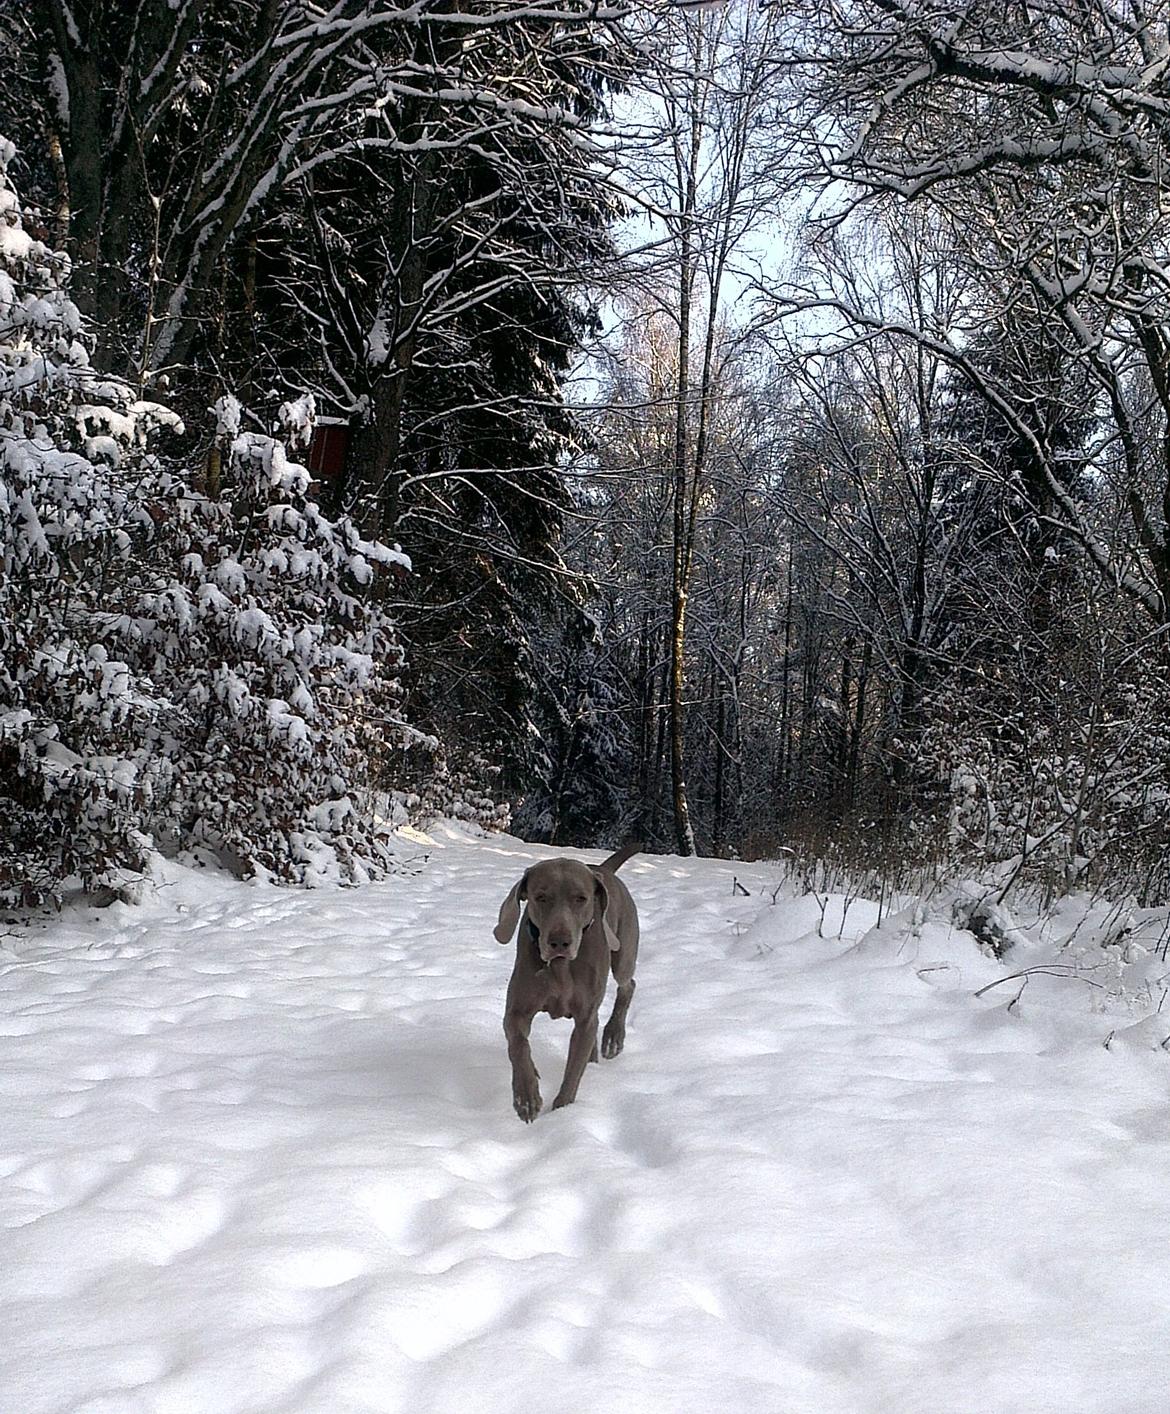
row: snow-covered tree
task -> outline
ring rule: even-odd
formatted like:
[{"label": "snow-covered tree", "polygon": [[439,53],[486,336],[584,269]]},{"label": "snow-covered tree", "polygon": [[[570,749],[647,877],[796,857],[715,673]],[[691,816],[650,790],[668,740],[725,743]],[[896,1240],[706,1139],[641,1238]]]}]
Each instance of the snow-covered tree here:
[{"label": "snow-covered tree", "polygon": [[[202,493],[180,465],[168,465],[153,444],[159,429],[182,430],[174,413],[93,368],[80,314],[68,295],[69,260],[32,236],[7,173],[14,149],[0,144],[0,896],[25,905],[56,896],[72,880],[89,892],[124,888],[148,868],[151,849],[162,842],[229,852],[241,867],[301,879],[326,866],[353,877],[383,867],[387,856],[373,821],[357,807],[355,789],[369,781],[371,756],[406,733],[396,708],[399,653],[389,619],[371,588],[376,577],[409,564],[398,550],[365,540],[349,521],[329,521],[310,498],[308,473],[288,457],[283,441],[244,428],[240,405],[225,397],[215,409],[227,465],[218,495]],[[312,407],[304,402],[286,407],[287,436],[302,435]]]},{"label": "snow-covered tree", "polygon": [[[944,236],[939,258],[969,273],[970,307],[946,328],[904,324],[903,334],[926,342],[953,364],[1028,458],[1033,486],[1043,485],[1049,519],[1080,546],[1107,583],[1118,583],[1160,627],[1170,621],[1170,540],[1163,508],[1168,491],[1170,256],[1165,233],[1165,164],[1170,132],[1165,90],[1166,36],[1141,0],[1066,6],[1004,0],[958,9],[948,0],[854,0],[828,11],[810,4],[795,20],[791,58],[809,73],[807,106],[799,110],[807,175],[821,190],[816,215],[846,233],[858,212],[908,205],[927,209]],[[1062,479],[1061,456],[1036,424],[1033,388],[1021,388],[1010,367],[969,357],[977,335],[991,320],[1005,326],[1014,317],[1040,326],[1072,399],[1061,422],[1081,414],[1088,396],[1101,418],[1094,449],[1100,486],[1118,513],[1103,523],[1081,505]],[[874,309],[821,298],[820,307],[843,316],[848,338],[883,325]],[[807,298],[784,295],[790,306],[819,303],[812,291]]]},{"label": "snow-covered tree", "polygon": [[[396,612],[409,652],[412,713],[463,753],[508,762],[502,781],[523,792],[541,776],[530,748],[536,721],[553,706],[532,648],[533,635],[573,597],[556,549],[570,504],[562,469],[581,444],[581,428],[562,386],[582,336],[592,324],[588,287],[613,260],[609,223],[618,207],[605,177],[595,130],[606,123],[609,90],[628,59],[609,20],[562,25],[555,13],[500,6],[497,23],[469,35],[436,8],[411,31],[413,74],[362,119],[369,144],[340,154],[355,117],[339,110],[334,116],[339,154],[282,192],[258,237],[257,324],[266,365],[276,383],[312,385],[324,411],[349,420],[348,454],[328,496],[367,526],[409,541],[416,570]],[[365,41],[389,66],[403,62],[393,30]]]},{"label": "snow-covered tree", "polygon": [[409,539],[418,573],[406,584],[397,618],[412,663],[407,686],[427,726],[463,731],[470,750],[520,756],[528,725],[528,618],[550,611],[564,577],[555,549],[567,503],[560,471],[579,434],[561,385],[592,316],[587,286],[613,259],[608,227],[620,205],[614,175],[621,140],[608,112],[609,94],[644,58],[627,31],[639,3],[596,6],[589,0],[485,0],[477,5],[360,0],[316,11],[294,3],[146,0],[136,5],[71,6],[58,0],[32,0],[9,18],[31,129],[44,135],[27,170],[41,208],[62,214],[65,246],[75,263],[74,297],[96,330],[95,362],[151,389],[170,379],[169,401],[192,427],[225,391],[269,415],[280,400],[309,389],[323,414],[349,422],[343,472],[321,492],[331,514],[345,510],[372,536]]},{"label": "snow-covered tree", "polygon": [[159,406],[137,402],[127,387],[94,375],[77,310],[64,291],[69,261],[26,232],[18,199],[5,174],[14,149],[6,142],[0,150],[0,787],[6,848],[0,851],[0,897],[30,904],[53,894],[67,876],[77,874],[90,890],[145,867],[149,841],[141,828],[156,798],[170,787],[169,763],[151,754],[144,741],[166,709],[152,684],[135,679],[119,652],[111,652],[94,614],[115,601],[131,570],[133,551],[153,536],[151,484],[161,471],[144,446],[151,427],[173,419]]}]

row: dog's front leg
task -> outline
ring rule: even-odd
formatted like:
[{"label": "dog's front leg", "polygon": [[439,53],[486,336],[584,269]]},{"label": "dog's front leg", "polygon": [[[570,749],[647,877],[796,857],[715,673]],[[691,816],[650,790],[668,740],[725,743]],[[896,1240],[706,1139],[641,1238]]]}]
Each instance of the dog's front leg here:
[{"label": "dog's front leg", "polygon": [[575,1100],[582,1076],[597,1043],[598,1019],[598,1007],[593,1007],[590,1011],[574,1018],[575,1023],[570,1042],[565,1074],[559,1091],[553,1103],[553,1110],[570,1104]]},{"label": "dog's front leg", "polygon": [[529,1037],[533,1014],[509,1010],[505,1015],[504,1028],[512,1070],[513,1103],[517,1115],[527,1123],[532,1122],[540,1111],[542,1103],[538,1082],[539,1076],[531,1056]]}]

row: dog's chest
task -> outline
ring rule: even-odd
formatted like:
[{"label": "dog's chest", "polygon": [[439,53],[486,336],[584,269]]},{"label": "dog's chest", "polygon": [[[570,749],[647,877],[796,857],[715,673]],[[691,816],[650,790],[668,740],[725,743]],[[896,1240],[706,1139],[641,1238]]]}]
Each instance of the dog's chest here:
[{"label": "dog's chest", "polygon": [[565,968],[562,975],[553,975],[550,968],[546,985],[546,990],[542,1010],[554,1019],[573,1015],[573,1002],[575,990],[572,974],[569,968]]},{"label": "dog's chest", "polygon": [[539,1010],[554,1018],[575,1017],[589,1009],[590,998],[599,1000],[604,987],[604,975],[584,956],[580,956],[563,969],[548,968],[544,970],[545,989]]}]

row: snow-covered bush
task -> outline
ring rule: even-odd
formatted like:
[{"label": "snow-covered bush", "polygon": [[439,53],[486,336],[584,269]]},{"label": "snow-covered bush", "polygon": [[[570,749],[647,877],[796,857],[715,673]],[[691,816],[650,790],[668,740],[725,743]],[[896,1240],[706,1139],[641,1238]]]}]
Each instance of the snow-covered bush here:
[{"label": "snow-covered bush", "polygon": [[945,790],[949,802],[948,829],[952,857],[973,869],[1003,866],[995,876],[1038,884],[1048,897],[1108,879],[1114,889],[1127,886],[1138,897],[1160,897],[1166,886],[1167,761],[1170,757],[1165,686],[1158,672],[1134,665],[1064,722],[1056,705],[1030,717],[1006,712],[995,722],[983,714],[957,712],[932,724],[925,734],[917,766],[924,776],[928,771]]},{"label": "snow-covered bush", "polygon": [[[388,857],[372,821],[355,803],[355,784],[366,785],[374,748],[410,736],[397,711],[399,650],[375,580],[409,564],[398,550],[364,540],[349,521],[329,521],[309,496],[309,477],[278,440],[245,429],[240,405],[226,397],[215,408],[224,466],[215,495],[198,490],[195,477],[161,461],[152,441],[157,428],[182,429],[175,415],[91,367],[77,309],[67,296],[68,261],[29,235],[6,171],[13,149],[0,143],[0,901],[30,905],[57,895],[71,878],[88,891],[123,888],[146,869],[156,843],[225,850],[243,866],[293,880],[321,874],[325,855],[351,879],[382,868]],[[301,399],[283,409],[286,435],[302,435],[312,416],[311,402]]]},{"label": "snow-covered bush", "polygon": [[453,761],[436,738],[425,738],[419,743],[408,737],[405,751],[381,753],[378,774],[381,780],[395,783],[395,789],[379,800],[380,812],[398,823],[412,822],[426,824],[439,819],[452,819],[490,831],[511,829],[513,825],[510,804],[489,793],[501,770],[478,755]]},{"label": "snow-covered bush", "polygon": [[102,627],[132,664],[162,687],[175,710],[164,749],[185,763],[173,787],[173,811],[181,840],[224,849],[285,879],[318,872],[322,845],[336,853],[344,877],[357,877],[378,866],[383,851],[371,821],[355,804],[354,787],[366,783],[370,758],[384,736],[397,739],[407,731],[397,712],[396,671],[402,658],[388,617],[370,590],[379,571],[409,568],[401,552],[363,539],[349,520],[330,521],[309,496],[309,475],[274,438],[241,430],[241,408],[226,397],[214,409],[226,455],[219,496],[213,499],[172,478],[156,505],[154,548],[160,571],[141,579],[122,612],[101,614]]}]

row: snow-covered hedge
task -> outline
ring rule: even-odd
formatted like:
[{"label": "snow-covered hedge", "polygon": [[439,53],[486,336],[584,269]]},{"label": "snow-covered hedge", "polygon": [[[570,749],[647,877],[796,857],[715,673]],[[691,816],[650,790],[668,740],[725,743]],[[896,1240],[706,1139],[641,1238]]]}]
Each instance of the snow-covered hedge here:
[{"label": "snow-covered hedge", "polygon": [[933,723],[923,738],[918,768],[946,785],[950,857],[972,871],[998,865],[1011,866],[1003,875],[1040,885],[1046,897],[1107,881],[1113,890],[1125,886],[1141,901],[1163,897],[1167,882],[1165,827],[1170,799],[1165,782],[1165,764],[1170,745],[1167,729],[1167,692],[1160,673],[1131,664],[1084,713],[1085,720],[1060,723],[1054,708],[1048,720],[1036,721],[1006,711],[996,723],[958,709]]},{"label": "snow-covered hedge", "polygon": [[[410,567],[400,551],[364,540],[350,521],[329,521],[310,497],[309,477],[280,441],[247,429],[235,399],[222,398],[215,409],[222,468],[216,487],[200,489],[201,476],[163,462],[155,445],[160,428],[182,429],[173,413],[91,367],[78,310],[67,296],[68,259],[30,236],[7,173],[12,147],[0,141],[0,902],[30,905],[55,897],[73,880],[89,891],[124,888],[148,867],[152,848],[204,846],[290,881],[320,873],[324,854],[349,878],[380,871],[389,859],[375,823],[357,805],[373,752],[411,736],[398,712],[399,648],[378,592],[381,577]],[[302,435],[313,410],[303,399],[284,410],[288,434]]]}]

